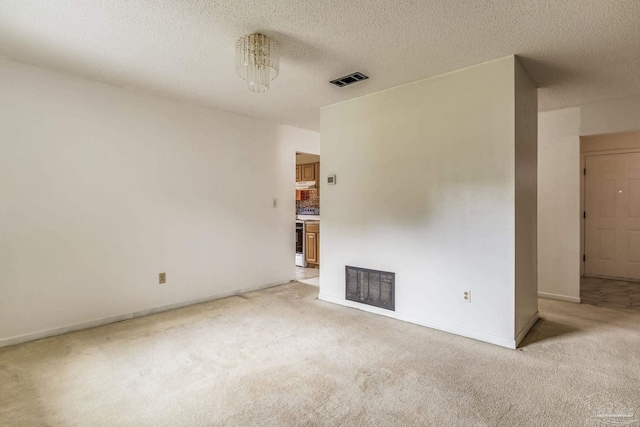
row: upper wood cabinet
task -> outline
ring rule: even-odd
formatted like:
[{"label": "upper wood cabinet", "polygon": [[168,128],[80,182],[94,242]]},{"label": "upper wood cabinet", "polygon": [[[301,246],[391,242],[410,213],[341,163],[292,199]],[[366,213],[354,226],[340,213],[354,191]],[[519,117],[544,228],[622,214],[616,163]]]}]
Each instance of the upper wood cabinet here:
[{"label": "upper wood cabinet", "polygon": [[303,181],[316,181],[319,177],[319,163],[314,163],[302,164],[296,165],[296,182]]},{"label": "upper wood cabinet", "polygon": [[301,173],[302,175],[302,181],[314,181],[316,180],[315,167],[315,163],[311,163],[309,164],[303,164]]}]

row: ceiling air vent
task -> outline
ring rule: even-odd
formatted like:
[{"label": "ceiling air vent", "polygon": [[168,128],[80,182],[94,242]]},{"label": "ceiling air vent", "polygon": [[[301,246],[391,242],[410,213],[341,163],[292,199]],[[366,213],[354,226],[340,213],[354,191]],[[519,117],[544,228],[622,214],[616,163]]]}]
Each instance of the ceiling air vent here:
[{"label": "ceiling air vent", "polygon": [[369,77],[359,72],[353,73],[334,80],[330,81],[330,83],[338,87],[344,87],[360,81],[368,79]]}]

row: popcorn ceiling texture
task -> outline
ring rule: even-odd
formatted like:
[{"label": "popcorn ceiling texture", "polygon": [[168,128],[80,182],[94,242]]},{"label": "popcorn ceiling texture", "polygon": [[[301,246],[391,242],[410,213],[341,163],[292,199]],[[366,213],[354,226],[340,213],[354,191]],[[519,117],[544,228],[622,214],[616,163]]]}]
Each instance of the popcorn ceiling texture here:
[{"label": "popcorn ceiling texture", "polygon": [[[354,0],[346,3],[326,0],[247,0],[225,1],[185,0],[180,2],[108,0],[87,2],[78,0],[39,1],[3,0],[0,9],[0,55],[7,58],[123,86],[128,86],[233,112],[310,129],[319,129],[319,108],[337,102],[513,54],[520,55],[533,80],[540,88],[540,110],[548,110],[640,94],[640,1],[564,0],[425,1],[405,0]],[[241,35],[258,31],[273,37],[282,44],[281,71],[267,94],[252,94],[234,71],[234,41]],[[359,70],[370,76],[369,80],[341,90],[328,84],[329,80]]]}]

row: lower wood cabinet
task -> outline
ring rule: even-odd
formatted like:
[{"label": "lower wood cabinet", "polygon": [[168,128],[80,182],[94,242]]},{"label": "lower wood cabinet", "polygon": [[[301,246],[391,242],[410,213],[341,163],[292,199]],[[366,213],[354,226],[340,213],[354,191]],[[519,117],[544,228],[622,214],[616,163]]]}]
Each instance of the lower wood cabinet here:
[{"label": "lower wood cabinet", "polygon": [[307,263],[314,264],[319,264],[319,223],[307,223],[306,228],[305,245],[306,243],[306,259]]},{"label": "lower wood cabinet", "polygon": [[317,263],[317,233],[312,233],[306,232],[306,261],[309,263]]}]

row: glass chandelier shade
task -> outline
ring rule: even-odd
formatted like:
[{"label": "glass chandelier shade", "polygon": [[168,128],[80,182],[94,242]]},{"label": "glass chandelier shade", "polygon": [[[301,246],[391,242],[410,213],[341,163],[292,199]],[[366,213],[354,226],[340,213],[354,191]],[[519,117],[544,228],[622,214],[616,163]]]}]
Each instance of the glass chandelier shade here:
[{"label": "glass chandelier shade", "polygon": [[246,81],[249,89],[253,92],[266,92],[269,88],[270,82],[277,77],[279,70],[279,46],[277,42],[262,34],[251,34],[239,38],[236,44],[236,71],[241,78]]}]

